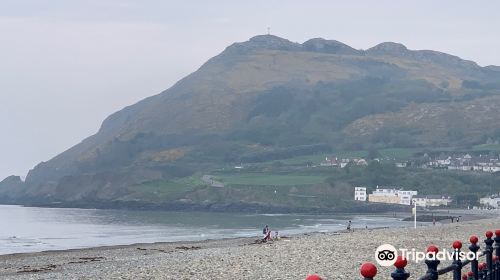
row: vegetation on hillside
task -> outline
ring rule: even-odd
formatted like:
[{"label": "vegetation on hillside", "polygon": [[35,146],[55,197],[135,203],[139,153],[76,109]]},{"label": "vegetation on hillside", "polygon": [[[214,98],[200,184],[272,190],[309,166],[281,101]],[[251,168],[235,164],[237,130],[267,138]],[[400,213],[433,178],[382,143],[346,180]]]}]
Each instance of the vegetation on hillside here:
[{"label": "vegetation on hillside", "polygon": [[[247,42],[234,44],[166,91],[141,101],[113,114],[105,120],[99,132],[47,162],[43,162],[30,171],[24,183],[4,183],[0,188],[0,198],[51,201],[132,201],[161,202],[182,200],[198,202],[221,201],[269,202],[264,188],[281,185],[280,190],[289,190],[278,203],[283,205],[301,203],[300,196],[314,196],[320,205],[331,207],[343,203],[350,195],[348,188],[357,185],[391,184],[418,189],[425,193],[480,194],[496,190],[493,182],[496,177],[422,170],[396,170],[385,166],[315,171],[311,174],[301,174],[299,168],[317,163],[326,155],[355,155],[369,159],[380,157],[399,160],[445,149],[480,152],[497,151],[500,140],[500,71],[449,55],[431,51],[414,51],[393,43],[384,43],[366,51],[353,49],[338,42],[319,39],[300,44],[270,35],[254,37]],[[217,174],[229,183],[225,189],[211,188],[193,178],[240,164],[248,165],[253,174],[245,178],[240,174]],[[294,180],[298,186],[290,185]]]}]

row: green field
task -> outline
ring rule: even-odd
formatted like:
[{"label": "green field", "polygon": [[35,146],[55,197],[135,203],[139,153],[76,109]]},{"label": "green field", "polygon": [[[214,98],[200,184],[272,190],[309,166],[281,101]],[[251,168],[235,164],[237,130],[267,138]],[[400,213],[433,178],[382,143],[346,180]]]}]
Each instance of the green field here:
[{"label": "green field", "polygon": [[148,182],[138,185],[130,187],[133,192],[134,190],[134,196],[137,197],[161,199],[175,199],[181,196],[185,193],[192,190],[205,185],[205,183],[197,176],[191,176],[174,180],[164,181],[156,181]]},{"label": "green field", "polygon": [[421,151],[421,149],[403,148],[391,148],[389,149],[383,149],[379,151],[381,157],[392,158],[403,160],[410,159],[414,156],[414,154],[420,151]]},{"label": "green field", "polygon": [[500,144],[480,144],[482,145],[478,145],[474,146],[472,150],[475,151],[500,151]]},{"label": "green field", "polygon": [[280,175],[270,174],[254,173],[256,174],[248,173],[244,173],[242,174],[219,175],[215,177],[221,181],[228,185],[242,185],[265,186],[287,186],[304,185],[308,185],[322,183],[326,178],[326,176],[316,175]]},{"label": "green field", "polygon": [[[301,156],[294,157],[286,159],[276,160],[270,162],[279,162],[290,165],[310,163],[314,164],[318,164],[324,161],[326,157],[349,158],[368,158],[368,151],[364,150],[358,151],[337,151],[326,154],[321,154]],[[412,158],[414,154],[422,150],[419,149],[405,148],[391,148],[389,149],[382,149],[378,151],[380,157],[385,158],[389,158],[399,160],[407,160]]]}]

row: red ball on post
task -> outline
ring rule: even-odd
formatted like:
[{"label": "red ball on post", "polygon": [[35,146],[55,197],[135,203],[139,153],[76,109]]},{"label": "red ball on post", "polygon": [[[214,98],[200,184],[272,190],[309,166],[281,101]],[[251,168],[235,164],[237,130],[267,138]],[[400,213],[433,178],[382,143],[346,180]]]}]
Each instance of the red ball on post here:
[{"label": "red ball on post", "polygon": [[322,280],[322,278],[320,276],[316,275],[310,275],[308,276],[307,276],[306,280]]},{"label": "red ball on post", "polygon": [[401,269],[405,267],[406,267],[407,263],[407,259],[402,256],[398,256],[395,263],[394,264],[395,267],[399,269]]},{"label": "red ball on post", "polygon": [[365,263],[361,266],[360,270],[360,274],[364,277],[367,278],[371,278],[375,277],[377,273],[377,269],[375,265],[371,263]]},{"label": "red ball on post", "polygon": [[429,247],[428,245],[427,251],[428,253],[433,252],[435,254],[437,254],[439,251],[438,247],[434,245],[430,245]]},{"label": "red ball on post", "polygon": [[470,243],[475,244],[477,244],[478,240],[479,240],[477,236],[473,235],[469,238]]},{"label": "red ball on post", "polygon": [[486,268],[486,263],[481,263],[478,265],[478,269],[480,270],[484,270],[482,269]]},{"label": "red ball on post", "polygon": [[493,232],[489,231],[488,230],[485,234],[485,235],[487,238],[491,238],[493,236]]},{"label": "red ball on post", "polygon": [[462,247],[462,242],[458,240],[457,240],[453,242],[452,247],[455,249],[461,249]]},{"label": "red ball on post", "polygon": [[498,237],[500,237],[500,230],[498,229],[496,230],[495,231],[495,235]]}]

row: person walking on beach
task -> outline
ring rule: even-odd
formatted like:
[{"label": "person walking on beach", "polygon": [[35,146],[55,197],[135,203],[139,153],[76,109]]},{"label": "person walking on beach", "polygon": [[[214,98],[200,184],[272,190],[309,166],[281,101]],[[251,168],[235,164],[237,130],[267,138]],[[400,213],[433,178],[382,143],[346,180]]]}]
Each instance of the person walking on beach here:
[{"label": "person walking on beach", "polygon": [[347,229],[350,233],[351,229],[351,222],[349,219],[347,226]]}]

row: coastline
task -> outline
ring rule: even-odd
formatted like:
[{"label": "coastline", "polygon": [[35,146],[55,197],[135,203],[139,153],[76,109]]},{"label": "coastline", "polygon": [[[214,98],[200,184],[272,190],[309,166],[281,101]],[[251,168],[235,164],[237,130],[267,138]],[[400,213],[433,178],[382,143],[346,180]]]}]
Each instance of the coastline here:
[{"label": "coastline", "polygon": [[400,212],[410,212],[411,207],[406,205],[379,203],[357,202],[353,205],[333,208],[309,207],[307,208],[290,206],[256,203],[238,202],[216,203],[200,203],[175,201],[162,203],[156,203],[132,201],[84,201],[58,202],[31,200],[6,200],[0,196],[0,205],[15,205],[27,207],[54,208],[102,209],[103,210],[125,210],[148,211],[167,211],[190,212],[206,212],[223,213],[227,212],[250,213],[270,213],[307,214],[334,214],[357,213],[371,213]]},{"label": "coastline", "polygon": [[[33,253],[0,255],[0,279],[7,279],[304,279],[308,274],[317,273],[328,279],[359,279],[359,265],[366,261],[374,262],[374,251],[380,244],[388,243],[400,248],[416,248],[423,251],[430,243],[449,248],[452,240],[461,239],[466,245],[469,235],[476,234],[482,239],[485,230],[494,230],[500,227],[499,218],[489,218],[464,221],[459,223],[431,225],[415,229],[411,228],[358,229],[350,233],[343,231],[324,233],[309,233],[291,236],[278,241],[262,244],[254,244],[258,237],[250,238],[230,238],[214,240],[123,245]],[[410,263],[408,267],[411,273],[422,274],[426,269],[425,265]],[[380,273],[377,279],[388,279],[392,268],[379,268]]]}]

